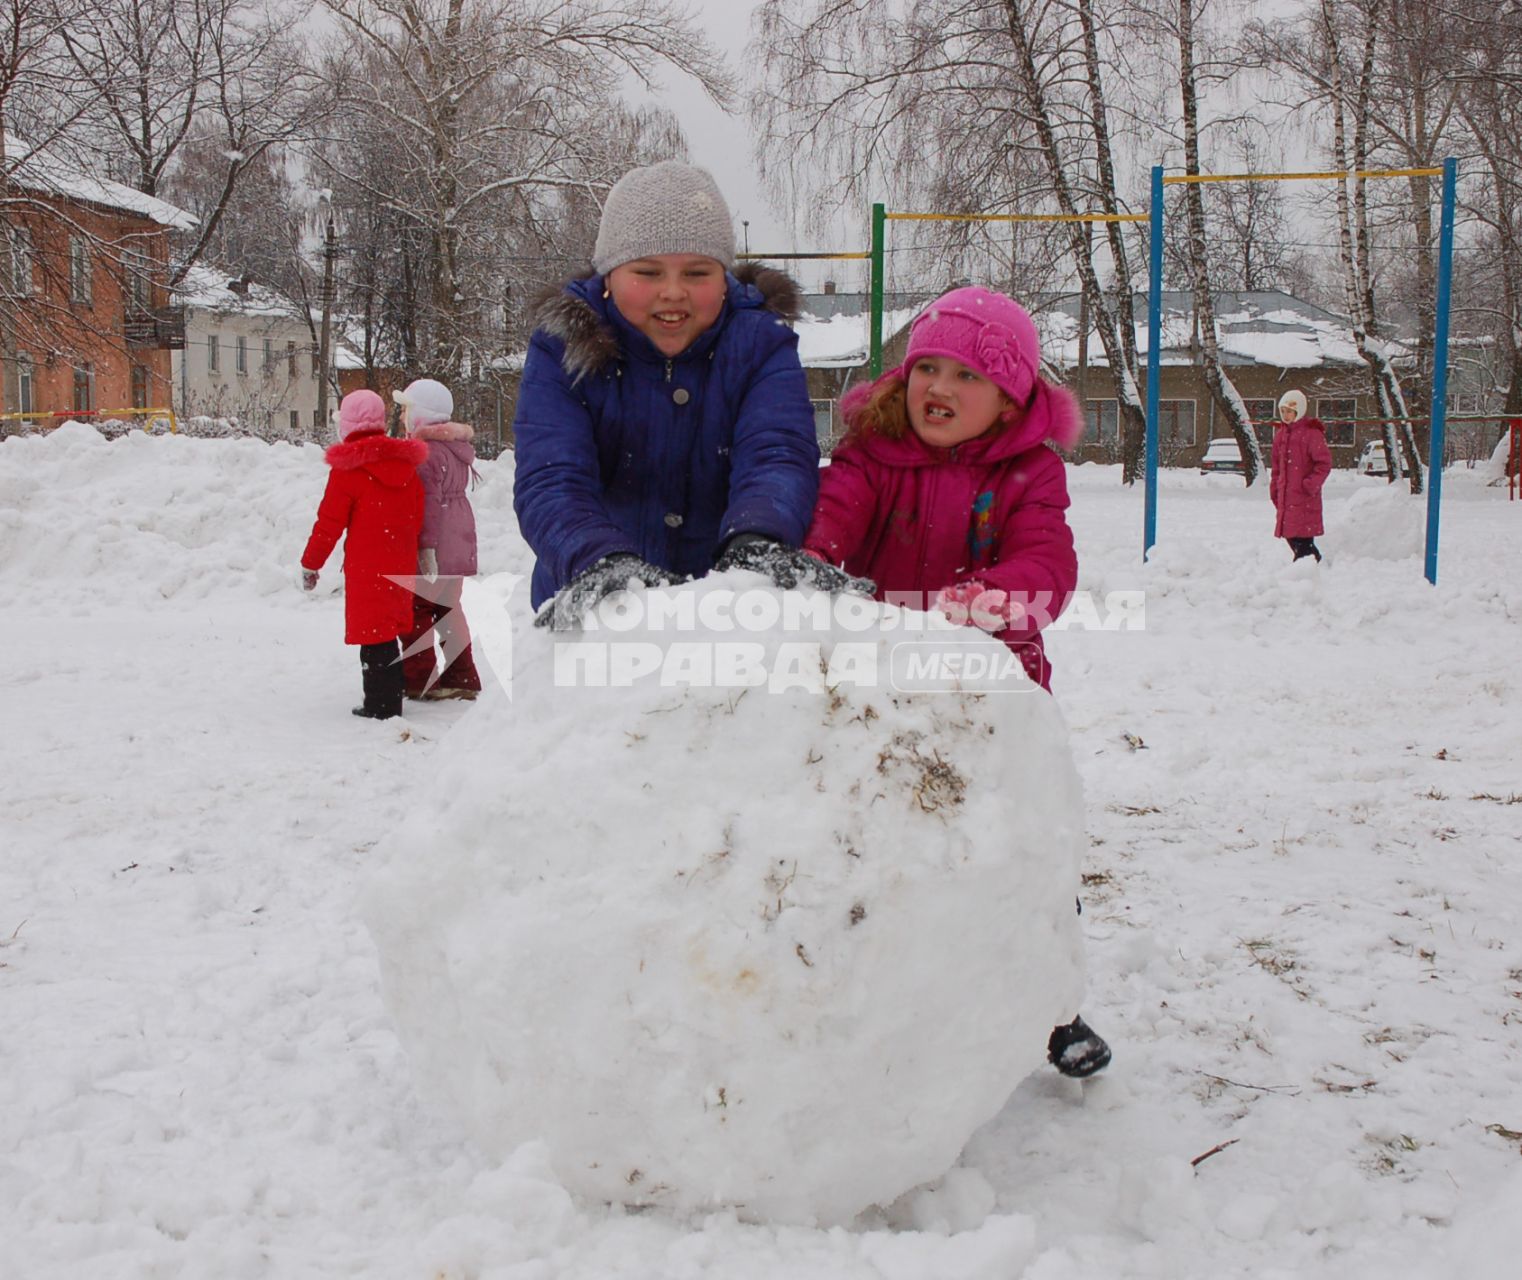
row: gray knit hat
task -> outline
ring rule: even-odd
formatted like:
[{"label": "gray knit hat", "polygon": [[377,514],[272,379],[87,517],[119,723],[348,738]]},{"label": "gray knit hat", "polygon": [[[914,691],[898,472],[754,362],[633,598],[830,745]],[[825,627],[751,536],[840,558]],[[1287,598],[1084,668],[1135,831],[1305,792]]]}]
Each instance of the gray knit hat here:
[{"label": "gray knit hat", "polygon": [[736,249],[729,208],[712,175],[704,169],[675,160],[635,169],[624,175],[610,190],[603,209],[593,257],[593,266],[600,275],[637,258],[665,254],[693,254],[715,258],[727,269],[733,266]]}]

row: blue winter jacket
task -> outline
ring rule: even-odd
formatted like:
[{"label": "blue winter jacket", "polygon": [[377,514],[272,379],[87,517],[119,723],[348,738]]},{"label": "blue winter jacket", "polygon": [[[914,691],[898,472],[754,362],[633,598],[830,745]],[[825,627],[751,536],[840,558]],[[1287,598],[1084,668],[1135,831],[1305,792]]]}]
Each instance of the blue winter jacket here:
[{"label": "blue winter jacket", "polygon": [[781,272],[745,267],[731,277],[720,319],[681,354],[668,360],[606,300],[601,275],[573,282],[538,308],[516,408],[514,505],[523,535],[537,556],[531,599],[536,609],[574,576],[608,553],[628,552],[681,574],[699,576],[711,569],[722,544],[737,533],[758,533],[798,546],[808,527],[818,490],[819,449],[796,336],[783,320],[796,315],[797,287]]}]

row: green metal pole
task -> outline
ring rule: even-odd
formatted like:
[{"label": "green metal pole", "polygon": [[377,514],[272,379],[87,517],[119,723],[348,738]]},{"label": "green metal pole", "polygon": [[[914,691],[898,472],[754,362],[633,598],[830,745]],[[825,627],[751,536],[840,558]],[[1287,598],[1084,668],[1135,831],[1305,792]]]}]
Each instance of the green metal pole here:
[{"label": "green metal pole", "polygon": [[883,356],[884,249],[886,216],[885,205],[880,202],[872,205],[870,350],[869,371],[874,379],[882,374]]}]

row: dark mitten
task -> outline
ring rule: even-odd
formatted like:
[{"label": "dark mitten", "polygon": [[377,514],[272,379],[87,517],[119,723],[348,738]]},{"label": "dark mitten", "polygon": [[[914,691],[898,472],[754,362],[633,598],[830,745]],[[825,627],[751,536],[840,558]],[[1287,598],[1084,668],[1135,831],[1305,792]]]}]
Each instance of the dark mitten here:
[{"label": "dark mitten", "polygon": [[715,566],[717,570],[743,569],[762,573],[784,590],[807,585],[834,594],[852,594],[872,598],[877,588],[871,580],[854,576],[806,551],[759,534],[738,534],[727,543]]},{"label": "dark mitten", "polygon": [[577,628],[606,596],[628,588],[631,582],[650,587],[673,585],[686,580],[683,576],[650,563],[632,553],[615,553],[598,560],[573,578],[542,608],[535,620],[535,627],[569,630]]}]

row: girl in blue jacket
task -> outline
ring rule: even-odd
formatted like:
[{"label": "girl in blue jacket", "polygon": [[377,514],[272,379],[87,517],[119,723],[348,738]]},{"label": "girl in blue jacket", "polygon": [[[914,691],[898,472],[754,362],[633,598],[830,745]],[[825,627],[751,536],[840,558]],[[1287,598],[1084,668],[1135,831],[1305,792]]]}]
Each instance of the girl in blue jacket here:
[{"label": "girl in blue jacket", "polygon": [[855,580],[799,550],[817,496],[819,452],[806,382],[790,326],[802,303],[794,282],[776,270],[734,267],[735,245],[728,207],[710,174],[680,161],[670,161],[631,171],[611,188],[602,214],[590,277],[570,282],[538,306],[515,413],[515,508],[523,535],[537,556],[531,598],[543,626],[576,627],[601,598],[634,582],[654,586],[702,575],[713,567],[758,569],[784,588],[806,583],[826,590],[861,589]]}]

